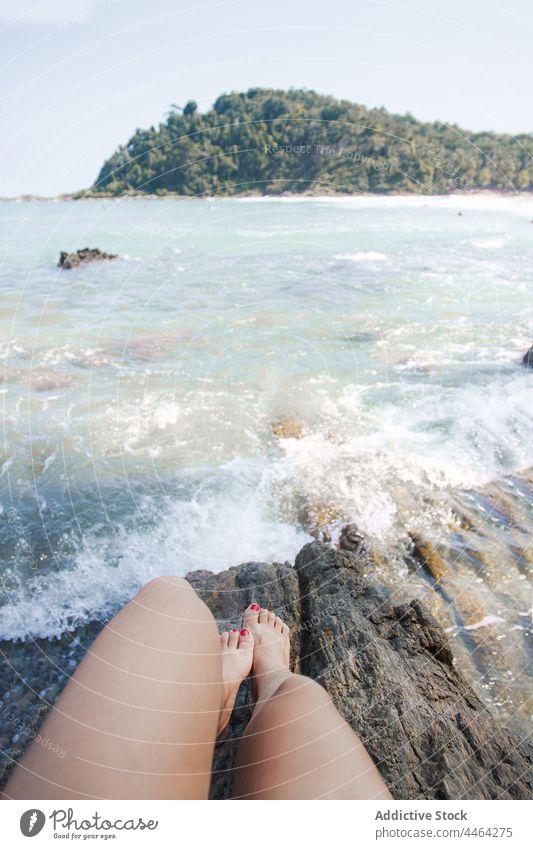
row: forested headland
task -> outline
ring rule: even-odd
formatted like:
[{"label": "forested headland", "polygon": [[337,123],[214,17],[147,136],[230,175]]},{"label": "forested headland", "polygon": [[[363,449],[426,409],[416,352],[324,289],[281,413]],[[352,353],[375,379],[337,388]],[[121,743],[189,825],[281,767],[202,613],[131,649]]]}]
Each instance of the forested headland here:
[{"label": "forested headland", "polygon": [[393,115],[383,108],[369,109],[357,104],[305,90],[252,89],[245,92],[220,95],[209,111],[200,113],[194,101],[172,106],[165,121],[147,129],[138,129],[126,144],[118,148],[105,162],[91,190],[77,196],[175,193],[186,196],[259,194],[274,195],[293,193],[408,193],[427,194],[479,190],[512,192],[533,190],[533,136],[472,132],[442,122],[424,123],[409,115]]}]

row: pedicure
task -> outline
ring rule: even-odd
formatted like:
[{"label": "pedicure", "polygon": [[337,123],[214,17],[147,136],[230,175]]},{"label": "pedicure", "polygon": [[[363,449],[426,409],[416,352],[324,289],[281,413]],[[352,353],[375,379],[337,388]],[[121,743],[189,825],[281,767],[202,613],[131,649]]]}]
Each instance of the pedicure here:
[{"label": "pedicure", "polygon": [[231,632],[237,632],[237,630],[239,629],[235,628],[230,629],[233,631]]},{"label": "pedicure", "polygon": [[250,609],[254,611],[259,611],[260,608],[259,607],[257,604],[254,603],[250,605]]},{"label": "pedicure", "polygon": [[249,631],[245,628],[242,628],[240,632],[240,636],[244,637],[248,636]]}]

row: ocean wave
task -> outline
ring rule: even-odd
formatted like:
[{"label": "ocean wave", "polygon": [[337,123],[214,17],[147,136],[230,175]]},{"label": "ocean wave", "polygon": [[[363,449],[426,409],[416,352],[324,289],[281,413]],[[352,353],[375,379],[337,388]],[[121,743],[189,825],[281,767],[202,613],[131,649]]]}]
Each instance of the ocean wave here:
[{"label": "ocean wave", "polygon": [[341,207],[393,209],[404,208],[448,208],[455,211],[495,211],[510,212],[531,218],[533,214],[533,202],[529,193],[506,194],[495,192],[460,192],[444,195],[433,194],[413,195],[381,195],[360,193],[347,196],[318,195],[313,197],[299,195],[229,198],[217,199],[217,203],[286,204],[300,204],[337,206]]},{"label": "ocean wave", "polygon": [[477,248],[491,250],[496,250],[502,248],[507,244],[508,240],[504,238],[494,237],[486,237],[482,238],[475,238],[470,240],[470,244]]},{"label": "ocean wave", "polygon": [[[436,519],[429,505],[436,492],[447,493],[452,489],[480,486],[509,473],[527,468],[533,464],[533,443],[530,437],[533,402],[533,384],[528,375],[519,374],[515,377],[495,380],[484,385],[444,387],[439,384],[408,384],[400,390],[392,383],[369,387],[353,385],[345,387],[335,405],[329,398],[320,426],[299,440],[284,440],[283,448],[300,479],[302,489],[309,498],[335,505],[342,513],[357,522],[363,531],[393,545],[405,536],[406,516],[420,525]],[[382,396],[379,406],[375,403],[377,394]]]},{"label": "ocean wave", "polygon": [[238,459],[225,465],[216,471],[199,476],[195,492],[188,498],[165,497],[163,503],[145,499],[141,507],[142,520],[153,517],[152,528],[139,530],[121,527],[112,535],[104,538],[94,533],[85,534],[71,563],[63,568],[22,581],[5,596],[5,603],[0,609],[0,638],[12,640],[42,637],[57,637],[80,624],[108,617],[127,602],[151,578],[166,575],[184,575],[197,568],[218,572],[238,563],[254,560],[271,562],[292,559],[310,537],[293,522],[282,518],[283,512],[277,500],[277,486],[291,477],[290,467],[284,462],[270,464],[264,461]]}]

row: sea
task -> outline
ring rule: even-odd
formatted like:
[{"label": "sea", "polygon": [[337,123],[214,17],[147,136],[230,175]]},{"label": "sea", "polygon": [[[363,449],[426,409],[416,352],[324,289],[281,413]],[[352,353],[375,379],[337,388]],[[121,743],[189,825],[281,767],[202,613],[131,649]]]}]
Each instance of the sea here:
[{"label": "sea", "polygon": [[[447,631],[458,665],[476,691],[499,716],[532,718],[531,571],[533,563],[533,371],[522,366],[522,357],[533,342],[533,198],[464,193],[456,196],[194,199],[168,198],[1,202],[0,207],[0,385],[3,428],[0,455],[0,640],[54,639],[78,625],[112,615],[151,577],[207,569],[216,572],[249,560],[292,562],[300,548],[316,536],[336,542],[345,523],[355,523],[375,553],[371,574],[400,598],[422,597]],[[87,246],[119,255],[68,271],[57,266],[60,251]],[[447,566],[439,581],[413,555],[413,538],[430,542]]]}]

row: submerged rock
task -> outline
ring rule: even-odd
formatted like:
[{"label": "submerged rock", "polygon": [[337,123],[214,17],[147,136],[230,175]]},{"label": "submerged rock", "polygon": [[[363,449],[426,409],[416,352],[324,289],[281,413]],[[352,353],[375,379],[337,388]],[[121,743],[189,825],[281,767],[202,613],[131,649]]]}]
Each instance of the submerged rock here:
[{"label": "submerged rock", "polygon": [[340,508],[322,501],[310,501],[303,505],[299,513],[299,519],[302,525],[310,535],[325,542],[331,542],[331,529],[334,524],[338,522],[346,522],[349,516]]},{"label": "submerged rock", "polygon": [[[532,756],[521,742],[493,717],[456,669],[444,631],[419,599],[397,604],[390,593],[366,576],[369,563],[359,531],[353,526],[344,532],[340,550],[318,542],[306,544],[293,565],[250,562],[217,574],[204,570],[191,573],[186,577],[213,612],[220,629],[240,627],[242,611],[252,601],[274,609],[292,628],[292,668],[323,684],[341,713],[363,740],[396,799],[533,799]],[[11,712],[0,716],[0,742],[5,752],[2,773],[7,774],[11,760],[19,758],[29,734],[39,727],[48,704],[52,704],[66,681],[60,669],[79,660],[100,626],[86,626],[60,641],[37,640],[26,644],[0,643],[0,665]],[[216,747],[211,798],[228,798],[231,792],[232,768],[238,739],[251,713],[247,681],[241,688],[226,741]],[[28,683],[23,693],[21,681]]]},{"label": "submerged rock", "polygon": [[98,260],[110,260],[118,258],[118,255],[106,253],[97,248],[89,248],[87,247],[71,253],[65,251],[61,251],[59,259],[58,266],[65,269],[71,269],[90,262]]},{"label": "submerged rock", "polygon": [[67,385],[70,383],[70,378],[66,375],[59,374],[50,370],[42,369],[40,370],[34,370],[31,375],[30,384],[31,388],[40,392],[51,391]]},{"label": "submerged rock", "polygon": [[12,383],[16,382],[20,380],[23,373],[20,369],[15,368],[7,364],[3,364],[0,370],[0,384],[5,384]]},{"label": "submerged rock", "polygon": [[526,353],[523,358],[522,362],[524,366],[529,368],[533,368],[533,344],[528,351]]},{"label": "submerged rock", "polygon": [[305,430],[304,426],[299,421],[289,418],[288,418],[272,423],[271,430],[274,435],[281,439],[290,439],[288,438],[300,439],[304,436]]},{"label": "submerged rock", "polygon": [[446,575],[448,571],[448,566],[436,549],[431,543],[414,533],[409,533],[413,544],[413,556],[421,565],[424,570],[433,578],[435,582],[440,582]]}]

